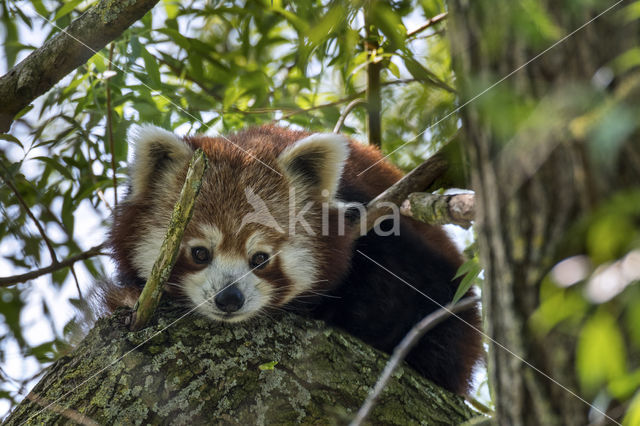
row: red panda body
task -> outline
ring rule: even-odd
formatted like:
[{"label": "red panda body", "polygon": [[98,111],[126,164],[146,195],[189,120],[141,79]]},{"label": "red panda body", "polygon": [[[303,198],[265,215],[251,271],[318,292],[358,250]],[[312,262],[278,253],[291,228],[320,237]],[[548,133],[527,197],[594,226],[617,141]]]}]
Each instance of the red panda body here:
[{"label": "red panda body", "polygon": [[[402,177],[401,172],[383,160],[378,150],[332,134],[315,135],[268,126],[250,129],[227,138],[199,136],[182,138],[150,126],[140,128],[133,139],[135,152],[129,195],[116,211],[110,240],[121,286],[128,291],[142,288],[160,248],[173,206],[177,200],[193,150],[201,147],[210,161],[191,221],[185,231],[180,253],[166,289],[170,295],[187,299],[200,313],[219,321],[238,322],[276,306],[321,319],[344,330],[379,349],[390,353],[414,324],[430,313],[451,301],[458,283],[452,279],[461,262],[460,254],[442,229],[405,218],[386,219],[378,228],[354,240],[351,232],[341,232],[340,223],[348,228],[352,221],[339,215],[345,214],[344,203],[362,206]],[[459,314],[462,319],[450,318],[426,334],[408,356],[407,362],[429,380],[460,394],[468,390],[473,366],[479,361],[482,351],[480,334],[476,331],[480,322],[477,308]],[[375,164],[366,174],[357,174]],[[395,236],[388,229],[396,225]]]}]

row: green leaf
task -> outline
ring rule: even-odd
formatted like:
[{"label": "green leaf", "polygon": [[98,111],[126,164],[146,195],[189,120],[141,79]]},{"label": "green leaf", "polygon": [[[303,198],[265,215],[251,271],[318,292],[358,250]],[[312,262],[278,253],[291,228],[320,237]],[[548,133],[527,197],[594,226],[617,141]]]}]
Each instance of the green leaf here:
[{"label": "green leaf", "polygon": [[638,391],[631,402],[628,409],[622,422],[623,426],[635,426],[640,425],[640,391]]},{"label": "green leaf", "polygon": [[31,3],[35,9],[37,13],[38,13],[43,16],[46,17],[49,15],[49,11],[45,8],[42,1],[40,0],[33,0]]},{"label": "green leaf", "polygon": [[274,370],[274,368],[278,363],[278,361],[273,361],[259,365],[258,369],[262,371],[269,370]]},{"label": "green leaf", "polygon": [[480,264],[474,259],[470,259],[461,265],[456,274],[456,278],[464,274],[464,277],[461,281],[455,293],[453,298],[452,303],[455,303],[461,299],[474,284],[482,270]]},{"label": "green leaf", "polygon": [[615,379],[622,377],[626,371],[626,353],[623,338],[615,318],[604,309],[599,309],[597,313],[587,320],[579,335],[576,359],[577,372],[582,386],[587,392],[595,394],[599,387]]},{"label": "green leaf", "polygon": [[2,22],[5,32],[4,36],[7,41],[3,42],[6,64],[7,68],[10,68],[14,66],[17,55],[20,49],[21,44],[16,42],[10,42],[13,40],[18,40],[18,31],[17,26],[14,20],[10,18],[9,14],[5,12],[2,15]]},{"label": "green leaf", "polygon": [[34,104],[30,104],[26,106],[15,115],[13,119],[14,121],[17,120],[26,114],[34,108]]},{"label": "green leaf", "polygon": [[175,0],[163,0],[163,3],[168,19],[173,20],[178,15],[180,8],[179,9],[179,4],[180,3]]},{"label": "green leaf", "polygon": [[158,64],[155,57],[154,57],[148,52],[146,48],[142,47],[141,52],[145,65],[145,69],[155,89],[159,89],[161,85],[161,81],[159,69]]},{"label": "green leaf", "polygon": [[376,27],[387,37],[389,44],[389,50],[394,51],[404,46],[407,31],[400,16],[394,12],[387,2],[376,1],[372,3],[373,9],[371,16],[373,21],[372,24]]},{"label": "green leaf", "polygon": [[445,83],[433,72],[428,69],[411,56],[403,55],[401,56],[407,69],[416,80],[433,85],[448,91],[454,91],[454,89],[449,86]]},{"label": "green leaf", "polygon": [[389,61],[387,65],[388,70],[390,71],[392,75],[393,75],[397,78],[400,78],[400,73],[399,69],[397,65],[391,61]]},{"label": "green leaf", "polygon": [[308,36],[311,43],[317,44],[323,40],[340,24],[345,20],[345,8],[339,4],[330,9],[328,13],[323,17],[320,20],[316,25],[312,27],[308,33]]},{"label": "green leaf", "polygon": [[61,218],[66,230],[69,234],[73,234],[75,219],[73,214],[74,210],[74,205],[73,200],[71,195],[72,189],[70,188],[64,195],[63,203],[61,213]]},{"label": "green leaf", "polygon": [[612,396],[620,400],[626,400],[631,397],[636,390],[640,389],[640,368],[633,372],[622,376],[614,380],[609,384],[608,389]]},{"label": "green leaf", "polygon": [[62,165],[55,159],[42,156],[32,158],[38,160],[44,162],[47,166],[52,168],[59,172],[60,174],[68,179],[73,180],[73,176],[70,170]]},{"label": "green leaf", "polygon": [[51,362],[55,360],[55,351],[53,347],[54,342],[47,342],[36,346],[29,349],[28,354],[37,357],[38,361],[42,363]]},{"label": "green leaf", "polygon": [[20,146],[20,147],[24,149],[24,147],[20,140],[14,136],[10,134],[4,133],[0,133],[0,138],[1,140],[5,140],[16,144]]},{"label": "green leaf", "polygon": [[57,20],[68,14],[74,10],[78,5],[84,1],[85,0],[73,0],[66,2],[57,12],[53,20]]}]

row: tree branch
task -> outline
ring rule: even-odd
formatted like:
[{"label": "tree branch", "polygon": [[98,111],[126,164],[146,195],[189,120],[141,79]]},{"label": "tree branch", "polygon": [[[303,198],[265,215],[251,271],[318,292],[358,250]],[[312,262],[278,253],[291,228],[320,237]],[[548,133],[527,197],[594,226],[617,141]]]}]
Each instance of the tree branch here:
[{"label": "tree branch", "polygon": [[44,93],[65,76],[79,66],[117,37],[154,6],[159,0],[141,0],[126,2],[115,2],[111,0],[102,0],[75,20],[66,28],[46,42],[13,68],[5,75],[0,78],[0,132],[8,132],[15,115],[36,98]]},{"label": "tree branch", "polygon": [[[111,93],[109,81],[112,76],[108,76],[105,82],[107,115],[106,119],[107,123],[107,132],[109,145],[111,153],[111,164],[113,175],[114,201],[114,206],[118,205],[117,186],[116,161],[115,156],[115,144],[113,134],[113,126],[111,100]],[[114,48],[114,43],[111,43],[109,53],[108,70],[111,71]]]},{"label": "tree branch", "polygon": [[363,90],[335,101],[329,102],[324,104],[316,105],[306,108],[301,108],[293,111],[285,115],[278,119],[272,120],[275,122],[282,120],[286,120],[291,117],[300,114],[319,109],[335,106],[351,101],[356,98],[358,98],[365,94],[365,90]]},{"label": "tree branch", "polygon": [[153,266],[149,277],[137,302],[131,323],[131,330],[136,331],[144,328],[156,309],[160,301],[164,286],[169,277],[177,258],[184,231],[191,218],[196,199],[201,187],[203,176],[207,166],[207,158],[202,150],[198,148],[192,157],[180,195],[175,205],[170,221],[168,229],[163,241],[160,252]]},{"label": "tree branch", "polygon": [[412,348],[424,334],[446,319],[474,306],[480,301],[480,297],[472,297],[461,300],[455,304],[449,304],[430,314],[416,324],[395,348],[393,353],[386,365],[376,384],[353,420],[349,426],[360,426],[372,409],[381,393],[387,385],[393,373],[398,367]]},{"label": "tree branch", "polygon": [[5,287],[28,281],[69,266],[74,264],[75,262],[87,259],[102,254],[103,244],[101,244],[83,252],[43,268],[18,275],[4,277],[0,277],[0,287]]},{"label": "tree branch", "polygon": [[[423,190],[427,188],[441,175],[445,172],[448,166],[447,162],[442,154],[438,153],[433,156],[418,166],[400,180],[386,190],[368,203],[365,220],[366,222],[366,230],[372,229],[377,219],[390,213],[391,209],[390,204],[398,206],[407,198],[409,194]],[[361,223],[356,223],[352,229],[354,233],[360,232]]]},{"label": "tree branch", "polygon": [[409,39],[414,37],[418,34],[427,29],[433,25],[442,21],[447,17],[448,13],[444,12],[435,16],[431,18],[424,24],[418,28],[406,34],[406,38]]},{"label": "tree branch", "polygon": [[403,202],[400,211],[402,214],[423,222],[436,225],[451,224],[455,224],[463,227],[467,229],[471,226],[475,216],[475,198],[474,194],[460,194],[444,195],[418,192],[409,194],[408,198]]},{"label": "tree branch", "polygon": [[364,99],[355,99],[349,103],[345,108],[341,114],[333,130],[333,133],[339,133],[347,117],[354,108],[359,105],[366,105],[367,101]]},{"label": "tree branch", "polygon": [[368,141],[369,145],[381,147],[381,91],[380,80],[382,67],[381,58],[377,56],[377,51],[379,47],[378,38],[378,31],[372,23],[371,14],[374,8],[372,2],[365,2],[365,29],[366,33],[365,46],[369,59],[367,65],[367,85],[366,90],[367,112],[367,125]]}]

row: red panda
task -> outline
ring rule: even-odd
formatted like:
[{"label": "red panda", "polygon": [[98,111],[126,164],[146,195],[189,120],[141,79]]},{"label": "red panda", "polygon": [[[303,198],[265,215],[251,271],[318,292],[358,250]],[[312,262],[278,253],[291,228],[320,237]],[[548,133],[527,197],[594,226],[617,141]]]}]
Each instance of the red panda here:
[{"label": "red panda", "polygon": [[[142,126],[133,133],[134,161],[130,168],[130,189],[125,201],[118,206],[110,234],[110,245],[117,267],[122,294],[136,294],[142,289],[159,252],[169,219],[183,183],[190,158],[197,147],[203,149],[209,161],[191,221],[186,228],[178,258],[165,291],[171,296],[185,298],[202,314],[217,321],[238,322],[275,307],[316,318],[343,329],[376,348],[390,353],[415,323],[452,299],[458,284],[452,280],[463,259],[441,227],[431,226],[400,216],[384,221],[378,229],[357,238],[351,232],[342,232],[335,223],[352,224],[345,203],[362,206],[402,177],[401,172],[383,159],[379,151],[336,134],[312,134],[270,126],[252,128],[224,138],[199,135],[182,138],[154,126]],[[426,378],[453,392],[464,393],[469,389],[472,371],[482,354],[478,311],[476,307],[459,314],[462,319],[450,318],[426,334],[410,353],[406,361]],[[372,167],[365,175],[358,173]]]}]

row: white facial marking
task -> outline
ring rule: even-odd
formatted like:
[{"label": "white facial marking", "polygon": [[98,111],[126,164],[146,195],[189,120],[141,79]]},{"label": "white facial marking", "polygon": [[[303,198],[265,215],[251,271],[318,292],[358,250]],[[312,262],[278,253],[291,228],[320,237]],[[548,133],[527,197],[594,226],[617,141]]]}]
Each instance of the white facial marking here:
[{"label": "white facial marking", "polygon": [[[214,254],[211,264],[202,270],[185,276],[182,281],[184,291],[201,313],[215,320],[231,322],[237,322],[245,320],[254,315],[268,304],[270,299],[268,292],[269,285],[255,275],[244,257],[230,256],[223,253]],[[229,313],[222,311],[216,304],[216,296],[230,286],[234,286],[242,293],[244,300],[242,307],[236,311]]]},{"label": "white facial marking", "polygon": [[312,249],[303,243],[302,239],[299,241],[293,241],[283,247],[280,254],[282,267],[285,274],[293,284],[294,292],[288,292],[287,296],[284,303],[289,301],[306,290],[310,289],[315,281],[318,271],[318,266]]},{"label": "white facial marking", "polygon": [[254,232],[247,240],[245,246],[246,252],[248,257],[258,252],[262,252],[266,253],[270,255],[273,253],[273,248],[268,242],[267,238],[258,232]]},{"label": "white facial marking", "polygon": [[142,277],[147,278],[150,276],[153,265],[160,252],[161,247],[165,236],[166,230],[156,227],[152,227],[141,234],[144,236],[135,246],[133,250],[134,254],[132,261],[133,265]]},{"label": "white facial marking", "polygon": [[199,230],[201,233],[201,240],[208,242],[211,247],[215,247],[221,242],[223,237],[223,233],[214,225],[210,224],[204,224],[199,226]]}]

